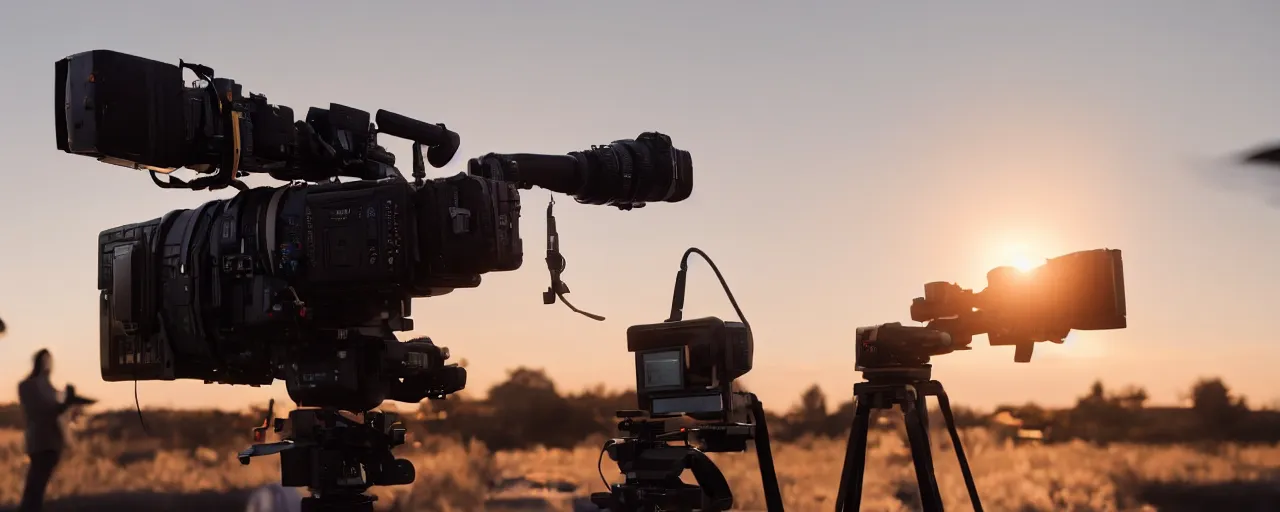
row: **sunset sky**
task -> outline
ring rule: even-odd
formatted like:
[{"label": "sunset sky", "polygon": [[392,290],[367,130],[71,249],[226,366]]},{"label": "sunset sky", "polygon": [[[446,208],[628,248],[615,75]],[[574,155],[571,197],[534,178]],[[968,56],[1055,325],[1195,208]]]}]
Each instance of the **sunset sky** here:
[{"label": "sunset sky", "polygon": [[[1064,345],[1040,344],[1030,364],[1014,364],[1012,347],[987,347],[935,359],[935,376],[946,384],[955,402],[986,407],[1005,402],[1068,405],[1097,378],[1111,385],[1143,384],[1157,403],[1173,404],[1199,376],[1220,376],[1257,406],[1280,401],[1280,342],[1270,321],[1277,305],[1280,189],[1221,162],[1237,151],[1280,138],[1279,2],[1099,1],[1048,4],[1020,2],[457,2],[428,7],[419,2],[217,2],[138,1],[107,10],[91,2],[20,2],[0,12],[0,144],[5,164],[0,181],[0,314],[11,330],[0,342],[0,400],[11,400],[35,350],[48,346],[56,356],[55,383],[71,382],[111,407],[133,405],[133,383],[103,383],[99,377],[96,260],[97,232],[232,194],[158,189],[145,174],[57,152],[54,138],[53,63],[80,50],[113,49],[167,62],[196,61],[297,112],[335,102],[371,111],[382,108],[450,126],[464,141],[455,162],[432,176],[462,172],[467,158],[492,151],[561,153],[660,130],[693,155],[696,187],[690,200],[625,212],[557,199],[558,222],[574,304],[608,318],[597,323],[539,300],[548,283],[542,252],[546,190],[524,192],[525,267],[515,272],[487,274],[482,287],[415,302],[416,335],[428,335],[468,362],[471,393],[480,394],[516,366],[544,367],[564,389],[602,383],[617,390],[635,384],[624,337],[627,326],[665,319],[679,256],[690,245],[707,251],[725,274],[756,333],[756,366],[743,380],[772,408],[788,407],[805,387],[817,382],[834,401],[851,395],[855,327],[909,319],[908,307],[925,282],[945,280],[980,289],[990,267],[1102,246],[1124,250],[1129,317],[1126,330],[1077,333]],[[239,408],[285,390],[142,381],[138,394],[144,406]],[[693,263],[685,316],[734,315],[708,267]],[[388,138],[383,143],[409,162],[408,143]]]}]

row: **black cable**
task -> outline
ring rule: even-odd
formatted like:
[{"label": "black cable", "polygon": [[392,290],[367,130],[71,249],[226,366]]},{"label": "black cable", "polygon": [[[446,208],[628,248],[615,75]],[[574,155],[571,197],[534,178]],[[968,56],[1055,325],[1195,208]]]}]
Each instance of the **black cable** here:
[{"label": "black cable", "polygon": [[712,269],[720,283],[735,312],[745,327],[750,330],[749,324],[722,274],[716,265],[706,253],[695,247],[690,247],[682,257],[673,295],[671,314],[667,322],[681,321],[684,301],[689,255],[695,253],[701,256]]},{"label": "black cable", "polygon": [[556,225],[556,220],[553,214],[554,196],[552,196],[547,207],[547,252],[546,259],[551,281],[550,286],[543,296],[544,304],[553,304],[557,298],[572,311],[597,321],[604,321],[605,317],[587,312],[576,307],[565,298],[565,294],[569,292],[568,286],[563,282],[561,275],[567,267],[567,261],[559,251],[559,237]]},{"label": "black cable", "polygon": [[563,303],[572,311],[594,320],[600,321],[604,321],[605,317],[584,311],[573,305],[565,298],[563,293],[557,293],[556,295],[562,303]]},{"label": "black cable", "polygon": [[602,465],[603,457],[607,450],[615,442],[612,440],[607,440],[604,444],[598,458],[597,469],[606,491],[610,491],[610,485],[603,474]]},{"label": "black cable", "polygon": [[136,410],[140,423],[144,433],[148,437],[153,437],[146,424],[140,407],[140,402],[138,398],[138,381],[134,380],[134,393]]}]

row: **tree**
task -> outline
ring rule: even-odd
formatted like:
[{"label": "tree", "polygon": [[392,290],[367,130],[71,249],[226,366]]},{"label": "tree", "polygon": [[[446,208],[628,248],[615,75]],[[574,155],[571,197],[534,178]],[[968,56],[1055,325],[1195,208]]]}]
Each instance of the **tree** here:
[{"label": "tree", "polygon": [[815,384],[808,388],[802,393],[799,403],[792,407],[783,418],[783,427],[780,440],[793,440],[807,434],[812,435],[825,434],[829,420],[825,395],[819,386]]},{"label": "tree", "polygon": [[1193,409],[1200,411],[1218,411],[1229,408],[1231,404],[1230,390],[1220,378],[1202,378],[1193,385],[1190,393],[1193,404]]},{"label": "tree", "polygon": [[1061,424],[1055,426],[1055,430],[1064,437],[1075,437],[1091,441],[1104,443],[1132,438],[1141,428],[1140,409],[1147,399],[1145,390],[1131,386],[1118,393],[1108,394],[1101,381],[1095,381],[1087,394],[1079,398],[1075,407],[1065,415]]},{"label": "tree", "polygon": [[1034,403],[1029,402],[1011,412],[1014,416],[1022,421],[1024,426],[1028,428],[1041,428],[1049,422],[1050,413],[1042,407]]},{"label": "tree", "polygon": [[1201,379],[1194,384],[1190,392],[1192,403],[1192,408],[1203,428],[1209,429],[1217,437],[1229,435],[1225,430],[1235,427],[1248,412],[1248,408],[1243,399],[1232,396],[1228,387],[1219,377]]},{"label": "tree", "polygon": [[543,369],[532,369],[524,367],[520,367],[509,371],[507,380],[492,387],[488,393],[490,401],[520,400],[537,396],[557,396],[557,391],[554,383]]},{"label": "tree", "polygon": [[1105,401],[1105,390],[1101,381],[1097,380],[1091,386],[1089,394],[1082,399],[1083,401],[1100,402]]},{"label": "tree", "polygon": [[510,371],[507,380],[490,388],[487,400],[493,411],[493,419],[476,435],[493,450],[523,448],[533,444],[541,444],[551,447],[572,447],[594,428],[595,422],[590,411],[575,406],[557,392],[554,382],[547,376],[544,370],[521,367]]},{"label": "tree", "polygon": [[814,384],[802,394],[799,409],[803,417],[811,419],[821,420],[827,416],[827,407],[825,395],[819,386]]},{"label": "tree", "polygon": [[1122,407],[1129,409],[1142,409],[1149,397],[1144,388],[1134,386],[1130,386],[1112,398]]}]

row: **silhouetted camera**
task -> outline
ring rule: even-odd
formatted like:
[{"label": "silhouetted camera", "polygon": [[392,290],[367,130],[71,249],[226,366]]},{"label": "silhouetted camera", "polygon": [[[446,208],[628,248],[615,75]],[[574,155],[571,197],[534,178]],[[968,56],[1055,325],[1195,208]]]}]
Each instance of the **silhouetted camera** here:
[{"label": "silhouetted camera", "polygon": [[856,354],[857,366],[861,368],[908,366],[923,364],[931,356],[967,349],[974,335],[987,333],[990,345],[1014,345],[1016,362],[1030,362],[1034,343],[1044,341],[1062,343],[1071,330],[1101,330],[1122,329],[1127,326],[1123,268],[1121,250],[1097,249],[1072,253],[1048,260],[1041,266],[1025,271],[1009,267],[998,267],[988,272],[988,287],[977,293],[952,283],[934,282],[925,285],[925,297],[915,298],[910,309],[913,321],[928,322],[927,327],[914,327],[893,323],[858,329]]},{"label": "silhouetted camera", "polygon": [[[390,452],[405,440],[394,416],[370,412],[361,421],[345,417],[338,410],[364,412],[388,399],[412,403],[445,396],[465,387],[466,370],[448,362],[450,352],[424,337],[401,343],[393,333],[412,329],[411,300],[479,286],[482,273],[519,269],[523,261],[518,188],[540,187],[575,195],[580,202],[630,209],[651,201],[680,202],[692,192],[690,154],[672,147],[670,137],[654,132],[562,157],[490,154],[471,162],[472,173],[425,181],[425,166],[444,167],[455,155],[461,139],[446,127],[381,110],[375,114],[342,105],[309,109],[305,121],[295,121],[292,108],[271,103],[203,65],[181,63],[177,66],[100,49],[74,55],[55,63],[57,148],[125,167],[149,170],[153,183],[165,188],[241,190],[236,196],[101,232],[98,242],[102,377],[106,381],[194,379],[217,383],[263,385],[282,378],[293,401],[310,408],[291,412],[292,434],[284,442],[254,445],[240,455],[244,463],[254,456],[281,454],[282,485],[311,488],[302,510],[374,510],[368,486],[408,484],[414,480],[413,466]],[[396,157],[377,143],[380,132],[413,141],[412,183],[395,167]],[[549,229],[548,264],[555,294],[568,292],[557,276],[564,266]],[[261,172],[291,185],[249,189],[239,178]],[[165,174],[184,166],[202,175],[188,183]],[[188,88],[182,81],[184,68],[201,80]]]},{"label": "silhouetted camera", "polygon": [[637,395],[640,408],[653,415],[685,415],[702,420],[727,419],[733,407],[732,381],[751,371],[753,359],[753,340],[750,330],[742,322],[727,322],[714,317],[631,326],[627,332],[628,351],[635,353]]},{"label": "silhouetted camera", "polygon": [[[441,397],[465,387],[466,370],[447,363],[449,352],[425,337],[401,343],[393,333],[412,329],[411,300],[479,286],[485,272],[517,270],[523,263],[519,187],[537,186],[577,194],[584,202],[629,208],[647,201],[678,201],[688,196],[692,180],[689,154],[673,147],[668,137],[657,132],[569,156],[572,166],[539,165],[537,155],[490,155],[473,161],[473,173],[425,181],[425,161],[438,168],[447,164],[458,149],[459,136],[445,127],[378,110],[375,125],[367,112],[337,104],[309,110],[305,121],[295,121],[293,110],[256,94],[244,95],[241,85],[201,65],[182,63],[176,66],[113,51],[99,50],[74,55],[55,63],[58,149],[114,164],[150,170],[153,181],[161,186],[197,189],[238,188],[239,195],[101,232],[98,242],[103,380],[201,379],[207,382],[259,385],[285,379],[291,397],[301,405],[364,411],[388,399],[409,402]],[[395,157],[376,142],[380,132],[413,141],[413,183],[395,167]],[[237,178],[262,172],[292,185],[249,189]],[[157,175],[187,166],[201,175],[189,183]],[[189,87],[182,82],[184,69],[201,79]]]}]

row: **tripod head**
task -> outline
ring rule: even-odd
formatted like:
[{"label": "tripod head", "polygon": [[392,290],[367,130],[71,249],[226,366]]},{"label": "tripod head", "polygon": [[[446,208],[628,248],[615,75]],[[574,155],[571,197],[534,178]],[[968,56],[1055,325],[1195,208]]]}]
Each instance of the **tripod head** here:
[{"label": "tripod head", "polygon": [[[733,504],[732,492],[724,475],[705,452],[744,451],[747,439],[753,436],[751,426],[740,424],[710,425],[668,430],[665,419],[643,419],[644,411],[618,411],[620,437],[606,442],[604,449],[626,477],[624,483],[611,485],[609,492],[593,493],[590,500],[601,509],[616,512],[647,511],[727,511]],[[685,469],[691,470],[697,485],[686,484],[679,479]]]},{"label": "tripod head", "polygon": [[[302,512],[372,511],[376,497],[363,493],[373,485],[402,485],[412,483],[416,477],[414,467],[408,460],[395,458],[390,449],[405,443],[405,430],[395,414],[375,411],[355,413],[329,408],[293,410],[289,414],[290,433],[281,442],[254,444],[237,456],[241,464],[247,465],[252,457],[279,454],[281,465],[281,485],[288,487],[308,487],[312,495],[302,500]],[[254,429],[254,440],[260,442],[265,439],[266,424],[272,423],[270,410],[264,426]],[[273,427],[276,432],[285,431],[286,419],[275,418]]]}]

